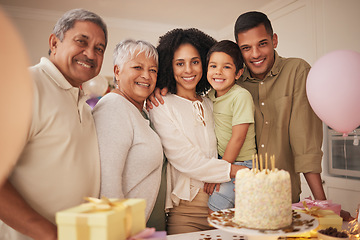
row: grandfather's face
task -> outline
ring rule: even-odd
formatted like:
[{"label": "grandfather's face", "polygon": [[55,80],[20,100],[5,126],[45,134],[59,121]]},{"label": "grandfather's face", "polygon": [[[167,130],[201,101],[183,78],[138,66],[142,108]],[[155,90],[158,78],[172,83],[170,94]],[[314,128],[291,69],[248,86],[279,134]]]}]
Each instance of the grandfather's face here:
[{"label": "grandfather's face", "polygon": [[274,63],[275,59],[274,50],[277,46],[278,41],[277,39],[277,35],[275,34],[272,36],[268,34],[263,24],[238,34],[238,38],[237,43],[240,48],[242,54],[246,65],[250,71],[252,77],[255,77],[260,79],[264,79],[267,74],[271,69]]},{"label": "grandfather's face", "polygon": [[53,33],[50,37],[49,41],[51,52],[50,59],[60,71],[71,85],[75,87],[79,87],[83,83],[93,78],[98,75],[101,69],[105,47],[105,36],[103,30],[95,23],[88,21],[76,21],[73,28],[69,29],[64,35],[63,41],[60,41]]}]

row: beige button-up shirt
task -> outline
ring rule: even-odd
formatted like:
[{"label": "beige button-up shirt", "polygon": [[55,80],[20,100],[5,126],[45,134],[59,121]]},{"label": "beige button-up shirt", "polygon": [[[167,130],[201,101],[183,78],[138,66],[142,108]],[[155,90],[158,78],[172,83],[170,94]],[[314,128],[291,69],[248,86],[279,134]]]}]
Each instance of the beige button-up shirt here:
[{"label": "beige button-up shirt", "polygon": [[275,155],[276,163],[277,168],[289,171],[291,177],[292,187],[292,202],[298,202],[301,191],[299,172],[306,173],[310,172],[317,173],[321,172],[322,148],[322,122],[315,114],[309,104],[306,94],[306,79],[311,66],[302,59],[296,58],[281,58],[275,51],[275,63],[271,70],[263,80],[252,78],[247,67],[238,82],[239,85],[245,88],[252,94],[255,106],[255,125],[258,153],[264,157],[266,152],[269,155]]}]

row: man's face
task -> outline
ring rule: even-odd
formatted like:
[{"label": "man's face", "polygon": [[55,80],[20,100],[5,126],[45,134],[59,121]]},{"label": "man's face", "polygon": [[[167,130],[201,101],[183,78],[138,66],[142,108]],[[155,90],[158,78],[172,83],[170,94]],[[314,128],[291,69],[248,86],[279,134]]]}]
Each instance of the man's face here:
[{"label": "man's face", "polygon": [[275,61],[274,52],[278,42],[276,33],[272,36],[268,34],[263,24],[258,26],[244,32],[238,33],[238,39],[237,43],[243,55],[244,61],[250,72],[252,77],[258,78],[262,80],[271,69]]},{"label": "man's face", "polygon": [[78,87],[83,83],[93,78],[99,74],[102,64],[105,47],[105,36],[103,30],[95,23],[88,21],[76,21],[73,28],[69,29],[64,35],[63,41],[60,41],[53,33],[50,37],[49,41],[51,52],[50,59],[73,87]]}]

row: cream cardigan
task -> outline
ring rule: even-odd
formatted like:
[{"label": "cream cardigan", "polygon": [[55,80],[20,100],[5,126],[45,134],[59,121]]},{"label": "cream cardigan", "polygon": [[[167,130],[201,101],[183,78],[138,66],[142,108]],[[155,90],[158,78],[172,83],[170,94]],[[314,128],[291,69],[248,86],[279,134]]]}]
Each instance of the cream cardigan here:
[{"label": "cream cardigan", "polygon": [[101,165],[101,188],[100,195],[112,198],[144,198],[146,201],[146,219],[148,220],[154,206],[159,191],[163,158],[163,152],[160,140],[158,136],[150,126],[149,120],[145,119],[137,108],[122,96],[115,93],[107,93],[97,104],[93,110],[93,114],[97,132],[99,145]]},{"label": "cream cardigan", "polygon": [[[156,131],[160,137],[165,154],[168,160],[167,173],[167,186],[166,209],[179,205],[180,199],[185,200],[192,201],[205,182],[225,182],[230,181],[230,172],[231,164],[223,160],[217,159],[217,146],[212,113],[212,102],[207,98],[203,98],[202,102],[198,101],[193,102],[173,94],[164,95],[164,104],[150,110],[150,118]],[[200,115],[203,109],[204,116]]]}]

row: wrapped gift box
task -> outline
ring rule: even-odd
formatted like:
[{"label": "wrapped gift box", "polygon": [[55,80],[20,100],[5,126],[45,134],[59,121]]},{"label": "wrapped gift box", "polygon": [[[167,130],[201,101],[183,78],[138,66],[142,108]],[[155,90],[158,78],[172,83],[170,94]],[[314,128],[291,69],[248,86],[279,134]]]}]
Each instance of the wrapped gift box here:
[{"label": "wrapped gift box", "polygon": [[319,222],[319,226],[317,230],[324,229],[328,228],[329,227],[337,228],[338,231],[341,231],[342,227],[343,219],[338,215],[331,210],[318,210],[319,216],[317,219]]},{"label": "wrapped gift box", "polygon": [[78,206],[56,213],[56,222],[58,226],[58,240],[124,240],[130,236],[134,235],[145,229],[146,225],[145,218],[145,210],[146,204],[144,199],[129,199],[121,200],[104,198],[100,199],[89,198],[91,202],[82,204]]},{"label": "wrapped gift box", "polygon": [[303,210],[309,208],[309,209],[313,208],[317,208],[323,210],[331,210],[335,212],[336,214],[340,216],[341,206],[342,205],[334,203],[330,200],[312,200],[311,196],[298,203],[296,203],[292,204],[292,209],[296,210],[297,209],[301,209]]}]

